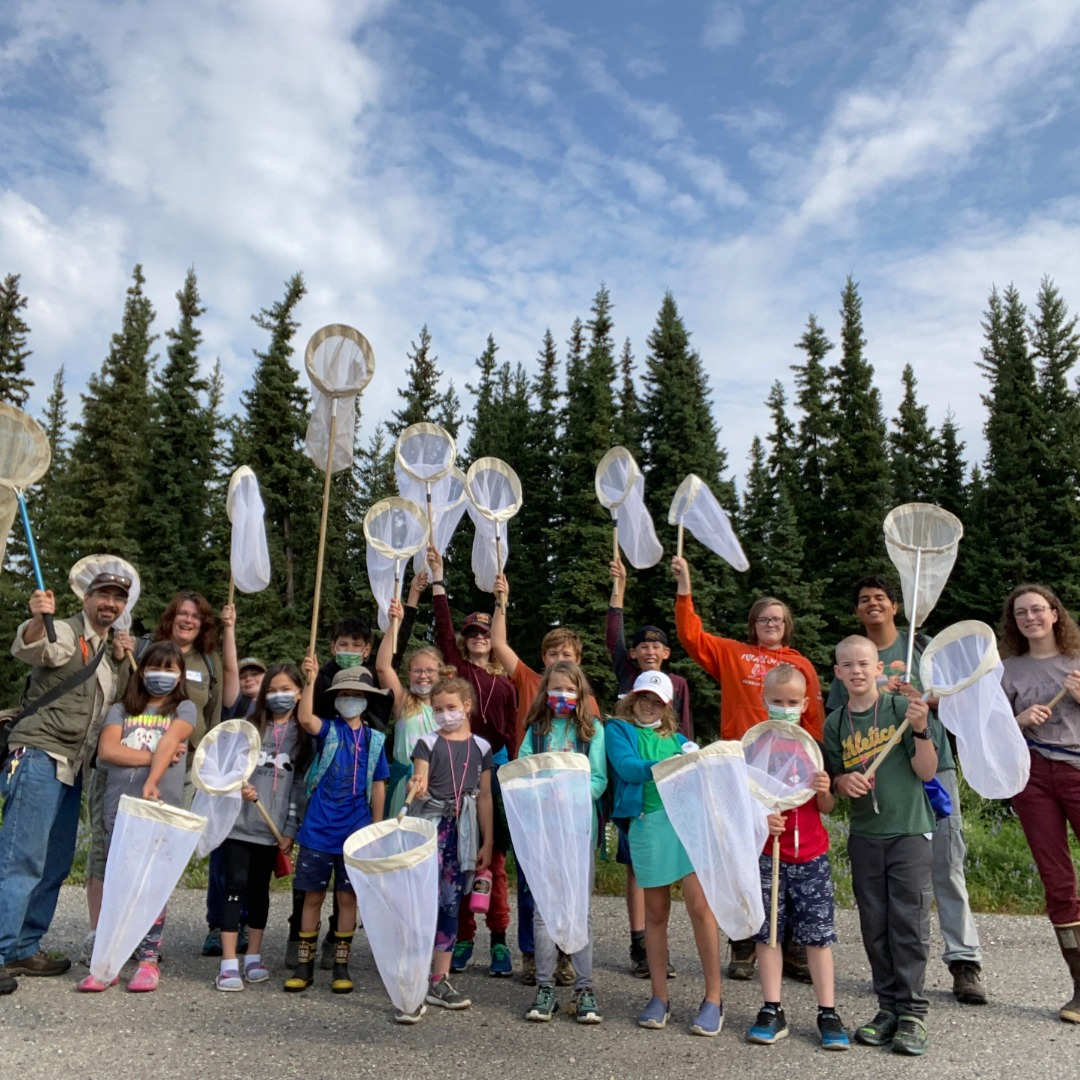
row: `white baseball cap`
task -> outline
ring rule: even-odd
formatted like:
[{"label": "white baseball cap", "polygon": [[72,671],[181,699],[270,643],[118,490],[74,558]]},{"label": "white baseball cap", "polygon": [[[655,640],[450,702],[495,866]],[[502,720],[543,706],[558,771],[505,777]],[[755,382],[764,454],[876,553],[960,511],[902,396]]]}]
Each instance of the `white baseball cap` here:
[{"label": "white baseball cap", "polygon": [[644,671],[636,678],[631,693],[648,692],[660,698],[666,705],[671,703],[674,695],[672,682],[668,675],[660,671]]}]

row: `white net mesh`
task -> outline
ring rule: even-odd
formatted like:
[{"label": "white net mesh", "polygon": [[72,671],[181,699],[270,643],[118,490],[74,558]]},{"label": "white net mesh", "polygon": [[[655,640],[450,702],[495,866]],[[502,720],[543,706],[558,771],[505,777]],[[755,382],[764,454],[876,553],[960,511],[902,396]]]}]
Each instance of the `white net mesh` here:
[{"label": "white net mesh", "polygon": [[192,811],[206,818],[206,826],[197,848],[198,857],[204,857],[219,846],[231,832],[241,808],[240,789],[256,768],[261,748],[261,742],[257,729],[247,720],[233,719],[221,723],[210,729],[200,741],[193,755],[191,774],[193,784],[198,789],[192,803]]},{"label": "white net mesh", "polygon": [[995,669],[999,659],[995,635],[991,627],[979,621],[970,620],[950,625],[935,637],[921,655],[919,669],[920,681],[927,697],[946,697],[961,691]]},{"label": "white net mesh", "polygon": [[132,624],[132,615],[141,594],[141,581],[135,568],[125,560],[115,556],[96,554],[81,558],[69,571],[69,584],[74,594],[81,600],[85,597],[85,591],[96,577],[101,573],[115,574],[130,579],[131,583],[128,599],[123,612],[115,621],[114,629],[128,631]]},{"label": "white net mesh", "polygon": [[399,587],[402,564],[426,547],[428,538],[428,523],[425,513],[414,503],[398,496],[376,502],[369,510],[364,521],[364,532],[368,543],[366,557],[369,582],[378,606],[378,622],[381,629],[386,630],[390,624],[388,608]]},{"label": "white net mesh", "polygon": [[616,447],[607,453],[597,466],[595,477],[596,493],[601,504],[610,510],[613,521],[617,527],[619,545],[631,565],[638,569],[645,569],[656,564],[663,555],[663,549],[657,537],[652,520],[644,503],[644,479],[630,452],[623,447]]},{"label": "white net mesh", "polygon": [[24,412],[4,402],[0,402],[0,486],[21,490],[29,487],[40,479],[48,469],[51,459],[51,449],[46,433],[34,419]]},{"label": "white net mesh", "polygon": [[230,478],[226,502],[227,515],[232,525],[230,563],[230,568],[237,590],[247,594],[259,592],[267,588],[270,582],[271,572],[265,526],[265,510],[256,476],[248,466],[240,466]]},{"label": "white net mesh", "polygon": [[887,551],[901,578],[905,614],[914,627],[922,624],[933,609],[940,597],[956,559],[958,543],[963,534],[963,525],[956,516],[936,505],[921,503],[899,505],[888,513],[883,526]]},{"label": "white net mesh", "polygon": [[425,997],[436,926],[439,886],[436,824],[415,818],[406,818],[399,822],[393,820],[371,825],[352,834],[344,844],[344,860],[375,962],[389,997],[397,1009],[409,1014],[419,1008]]},{"label": "white net mesh", "polygon": [[473,504],[468,503],[467,509],[475,529],[471,554],[471,565],[477,587],[482,591],[490,593],[494,592],[496,575],[504,569],[509,555],[509,543],[507,533],[501,522],[491,520],[480,513]]},{"label": "white net mesh", "polygon": [[522,502],[522,489],[516,473],[504,462],[494,457],[484,457],[474,462],[467,472],[465,485],[468,498],[479,514],[492,521],[505,522],[518,513]]},{"label": "white net mesh", "polygon": [[437,425],[425,422],[412,425],[404,430],[399,437],[396,447],[395,463],[400,465],[410,476],[424,484],[429,484],[448,474],[454,465],[456,454],[455,442],[449,433]]},{"label": "white net mesh", "polygon": [[[434,528],[431,541],[439,552],[446,552],[466,510],[467,500],[464,488],[465,474],[455,467],[431,485],[432,509]],[[426,498],[426,485],[414,479],[396,461],[395,474],[400,496],[420,506]],[[422,550],[415,555],[413,561],[414,572],[420,572],[425,566],[426,553]]]},{"label": "white net mesh", "polygon": [[749,563],[742,549],[728,515],[703,480],[694,474],[688,474],[676,491],[669,510],[668,520],[671,525],[682,526],[702,544],[721,557],[737,571],[749,570]]},{"label": "white net mesh", "polygon": [[[329,470],[331,474],[347,469],[352,465],[355,440],[356,406],[356,395],[335,398],[322,393],[316,388],[312,389],[312,413],[307,426],[305,438],[305,449],[309,457],[321,471],[327,468],[330,449],[331,426],[333,426],[334,445],[333,456],[329,461]],[[336,418],[331,419],[336,402]]]},{"label": "white net mesh", "polygon": [[110,845],[103,886],[102,903],[90,966],[91,975],[108,985],[116,977],[124,964],[152,926],[168,901],[192,855],[206,821],[193,813],[123,795],[120,800]]},{"label": "white net mesh", "polygon": [[717,742],[699,751],[666,760],[653,767],[653,777],[670,820],[691,861],[719,926],[732,939],[743,940],[758,932],[765,918],[757,856],[768,837],[767,811],[751,797],[742,746],[737,742]]},{"label": "white net mesh", "polygon": [[2,567],[8,537],[15,519],[19,512],[17,499],[15,493],[11,489],[0,487],[0,567]]},{"label": "white net mesh", "polygon": [[592,804],[588,758],[578,753],[545,753],[519,759],[499,768],[499,784],[516,857],[521,864],[549,935],[566,954],[573,954],[586,946],[589,937],[590,869],[592,857]]},{"label": "white net mesh", "polygon": [[771,811],[781,812],[803,805],[813,796],[812,782],[815,775],[823,770],[823,759],[817,742],[798,725],[783,721],[769,720],[753,726],[741,737],[751,795]]},{"label": "white net mesh", "polygon": [[351,327],[340,324],[331,324],[320,329],[309,340],[305,354],[305,365],[309,375],[316,388],[328,397],[341,397],[354,396],[364,389],[374,374],[375,362],[371,345],[360,332]]}]

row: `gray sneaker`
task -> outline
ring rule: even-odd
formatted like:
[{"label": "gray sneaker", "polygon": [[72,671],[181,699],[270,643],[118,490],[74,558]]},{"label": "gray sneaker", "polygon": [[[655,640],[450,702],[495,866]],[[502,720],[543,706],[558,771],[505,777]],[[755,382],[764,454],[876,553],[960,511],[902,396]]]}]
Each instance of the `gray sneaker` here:
[{"label": "gray sneaker", "polygon": [[444,976],[436,982],[430,982],[425,999],[427,1003],[451,1010],[461,1010],[471,1006],[471,1000],[463,994],[455,990],[449,982],[448,978]]},{"label": "gray sneaker", "polygon": [[533,1004],[525,1014],[525,1020],[539,1022],[549,1022],[559,1010],[554,987],[541,985],[537,989]]},{"label": "gray sneaker", "polygon": [[410,1025],[418,1023],[421,1018],[426,1012],[426,1004],[421,1003],[419,1007],[411,1013],[397,1012],[394,1017],[395,1022],[401,1024]]}]

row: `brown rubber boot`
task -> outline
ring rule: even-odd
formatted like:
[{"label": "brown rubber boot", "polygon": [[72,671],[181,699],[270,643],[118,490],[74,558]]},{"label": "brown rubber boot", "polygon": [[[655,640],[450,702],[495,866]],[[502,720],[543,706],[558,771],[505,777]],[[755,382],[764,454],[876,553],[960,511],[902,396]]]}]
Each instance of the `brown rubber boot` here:
[{"label": "brown rubber boot", "polygon": [[287,992],[299,992],[305,990],[313,984],[314,970],[318,938],[318,929],[311,932],[301,931],[299,937],[298,962],[293,975],[284,982],[283,989]]},{"label": "brown rubber boot", "polygon": [[1080,924],[1070,924],[1065,926],[1055,925],[1055,930],[1063,956],[1069,968],[1073,983],[1073,997],[1059,1011],[1059,1017],[1062,1021],[1080,1024]]}]

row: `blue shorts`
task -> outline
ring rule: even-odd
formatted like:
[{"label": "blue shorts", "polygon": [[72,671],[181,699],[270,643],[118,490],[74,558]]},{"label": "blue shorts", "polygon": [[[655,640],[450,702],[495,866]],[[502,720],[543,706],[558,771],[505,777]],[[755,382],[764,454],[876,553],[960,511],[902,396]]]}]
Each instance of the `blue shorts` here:
[{"label": "blue shorts", "polygon": [[342,854],[331,854],[303,847],[297,859],[294,872],[293,889],[305,892],[326,892],[333,874],[336,891],[354,893],[353,888],[348,876],[344,859]]},{"label": "blue shorts", "polygon": [[[779,865],[780,879],[778,899],[778,925],[782,937],[784,925],[791,923],[791,941],[799,945],[821,947],[832,945],[837,941],[835,929],[833,886],[828,855],[825,853],[806,863],[791,864],[781,861]],[[771,901],[772,869],[772,856],[763,854],[759,858],[759,870],[767,919],[752,940],[765,943],[769,941],[769,912]]]}]

